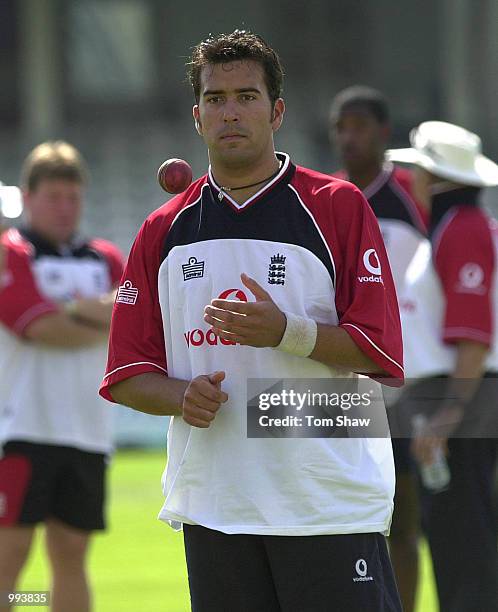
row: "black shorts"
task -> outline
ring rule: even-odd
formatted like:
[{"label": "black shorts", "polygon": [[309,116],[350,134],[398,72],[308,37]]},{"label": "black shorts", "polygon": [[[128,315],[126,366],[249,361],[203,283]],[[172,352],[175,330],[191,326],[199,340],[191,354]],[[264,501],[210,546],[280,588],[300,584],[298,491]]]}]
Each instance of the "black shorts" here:
[{"label": "black shorts", "polygon": [[4,443],[2,457],[0,461],[0,526],[33,525],[53,517],[75,528],[86,530],[99,530],[105,528],[104,512],[105,490],[105,478],[107,459],[105,454],[86,452],[70,447],[15,441]]},{"label": "black shorts", "polygon": [[444,491],[434,493],[421,486],[423,520],[432,558],[432,562],[441,610],[475,610],[481,612],[496,612],[498,608],[498,573],[497,528],[493,495],[498,449],[498,441],[494,439],[449,439],[448,444],[448,464],[451,475],[450,483]]},{"label": "black shorts", "polygon": [[384,537],[378,533],[312,536],[289,536],[229,535],[200,526],[184,524],[184,538],[192,608],[192,612],[368,612],[398,612],[402,610]]}]

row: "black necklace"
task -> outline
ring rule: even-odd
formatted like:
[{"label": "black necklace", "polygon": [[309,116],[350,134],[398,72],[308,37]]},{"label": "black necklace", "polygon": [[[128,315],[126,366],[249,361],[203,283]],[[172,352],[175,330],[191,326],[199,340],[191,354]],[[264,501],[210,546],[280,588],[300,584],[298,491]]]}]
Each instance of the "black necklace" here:
[{"label": "black necklace", "polygon": [[278,175],[281,169],[280,166],[277,171],[270,176],[260,181],[251,184],[238,187],[232,187],[220,186],[220,190],[218,194],[218,198],[220,203],[224,196],[224,193],[239,190],[250,188],[259,185],[268,181],[270,181]]}]

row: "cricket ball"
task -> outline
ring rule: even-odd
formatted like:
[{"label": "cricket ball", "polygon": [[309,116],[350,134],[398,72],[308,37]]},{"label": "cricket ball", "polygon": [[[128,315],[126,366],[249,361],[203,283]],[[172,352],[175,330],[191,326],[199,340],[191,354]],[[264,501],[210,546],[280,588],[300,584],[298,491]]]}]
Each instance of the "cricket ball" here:
[{"label": "cricket ball", "polygon": [[177,194],[186,190],[192,182],[192,170],[190,165],[184,160],[176,158],[172,158],[163,162],[159,168],[157,175],[158,181],[163,190],[172,194]]}]

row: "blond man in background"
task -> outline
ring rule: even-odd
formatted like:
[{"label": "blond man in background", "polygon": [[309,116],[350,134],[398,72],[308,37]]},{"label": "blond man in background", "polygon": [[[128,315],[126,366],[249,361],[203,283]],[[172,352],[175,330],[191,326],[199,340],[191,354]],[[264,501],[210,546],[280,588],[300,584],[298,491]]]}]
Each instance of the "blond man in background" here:
[{"label": "blond man in background", "polygon": [[64,142],[47,142],[35,148],[24,162],[21,184],[24,199],[25,223],[19,230],[11,229],[2,238],[4,253],[4,284],[0,304],[0,489],[0,592],[12,592],[29,553],[35,526],[44,523],[47,551],[53,577],[51,604],[53,612],[87,612],[92,605],[86,569],[88,546],[92,531],[104,528],[105,477],[107,458],[112,449],[112,417],[109,410],[103,410],[96,390],[105,359],[106,343],[114,293],[120,277],[123,263],[119,250],[107,241],[82,237],[78,232],[82,209],[86,172],[83,160],[75,148]]}]

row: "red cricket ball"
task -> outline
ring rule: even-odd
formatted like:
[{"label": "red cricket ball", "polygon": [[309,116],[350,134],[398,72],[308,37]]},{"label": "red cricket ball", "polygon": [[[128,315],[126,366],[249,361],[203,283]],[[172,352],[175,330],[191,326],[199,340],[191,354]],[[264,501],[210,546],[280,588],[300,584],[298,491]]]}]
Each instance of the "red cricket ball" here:
[{"label": "red cricket ball", "polygon": [[159,168],[157,175],[158,181],[163,190],[172,194],[177,194],[186,190],[192,182],[192,170],[190,165],[184,160],[176,158],[172,158],[163,162]]}]

